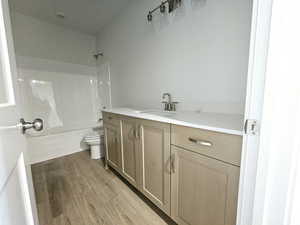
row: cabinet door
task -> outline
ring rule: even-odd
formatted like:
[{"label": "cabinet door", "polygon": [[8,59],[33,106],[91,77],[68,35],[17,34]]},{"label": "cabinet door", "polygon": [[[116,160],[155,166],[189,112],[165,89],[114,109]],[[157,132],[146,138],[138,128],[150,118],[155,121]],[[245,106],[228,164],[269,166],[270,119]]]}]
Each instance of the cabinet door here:
[{"label": "cabinet door", "polygon": [[139,120],[140,125],[138,134],[139,138],[139,151],[141,155],[141,163],[140,167],[141,175],[141,184],[140,189],[143,194],[147,197],[155,204],[166,213],[170,215],[170,176],[171,174],[169,166],[170,158],[170,124],[163,123],[145,120]]},{"label": "cabinet door", "polygon": [[172,217],[179,225],[236,225],[236,220],[237,202],[238,190],[239,168],[208,157],[172,146],[172,163],[174,158],[173,172],[171,176],[172,203],[171,212]]},{"label": "cabinet door", "polygon": [[137,129],[136,120],[132,118],[125,117],[121,117],[121,138],[122,160],[122,173],[125,178],[133,185],[137,187],[138,187],[139,180],[138,169],[138,155],[137,134]]},{"label": "cabinet door", "polygon": [[110,124],[104,124],[105,132],[106,155],[106,161],[115,169],[120,172],[121,170],[121,153],[119,133],[119,128],[118,126],[114,126]]}]

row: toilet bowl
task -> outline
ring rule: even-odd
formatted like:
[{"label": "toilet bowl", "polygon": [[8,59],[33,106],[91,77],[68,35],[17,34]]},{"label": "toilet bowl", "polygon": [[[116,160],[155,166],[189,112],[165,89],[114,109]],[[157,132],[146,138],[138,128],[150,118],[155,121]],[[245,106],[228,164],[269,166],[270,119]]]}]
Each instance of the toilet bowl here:
[{"label": "toilet bowl", "polygon": [[102,142],[103,136],[103,131],[101,130],[97,131],[95,131],[91,133],[90,133],[84,137],[84,142],[88,145],[90,146],[91,154],[91,158],[94,159],[100,159],[103,155],[103,146],[102,148],[103,140]]}]

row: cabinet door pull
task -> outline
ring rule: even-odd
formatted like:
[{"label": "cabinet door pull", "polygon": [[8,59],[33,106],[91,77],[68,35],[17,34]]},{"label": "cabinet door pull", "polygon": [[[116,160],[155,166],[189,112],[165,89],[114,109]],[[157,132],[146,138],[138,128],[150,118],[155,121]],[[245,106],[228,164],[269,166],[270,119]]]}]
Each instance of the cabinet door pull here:
[{"label": "cabinet door pull", "polygon": [[137,130],[137,136],[139,140],[141,137],[141,125],[138,125]]},{"label": "cabinet door pull", "polygon": [[136,135],[135,136],[137,140],[139,140],[141,135],[140,134],[140,128],[141,126],[140,125],[136,125],[135,129],[136,131]]},{"label": "cabinet door pull", "polygon": [[137,135],[136,128],[135,127],[131,128],[133,129],[133,135],[135,139],[137,139]]},{"label": "cabinet door pull", "polygon": [[171,157],[171,170],[174,174],[176,172],[175,167],[175,156],[174,153]]},{"label": "cabinet door pull", "polygon": [[200,145],[208,147],[212,147],[213,145],[213,143],[208,141],[202,140],[198,140],[193,138],[189,138],[189,141],[194,143]]}]

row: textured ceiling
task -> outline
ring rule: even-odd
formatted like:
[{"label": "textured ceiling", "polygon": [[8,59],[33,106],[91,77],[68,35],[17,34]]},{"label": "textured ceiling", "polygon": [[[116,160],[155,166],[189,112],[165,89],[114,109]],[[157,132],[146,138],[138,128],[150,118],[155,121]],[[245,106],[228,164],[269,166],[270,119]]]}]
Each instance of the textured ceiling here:
[{"label": "textured ceiling", "polygon": [[[10,0],[11,9],[25,15],[31,16],[48,22],[60,25],[81,31],[86,33],[95,34],[105,25],[127,5],[131,0]],[[66,17],[63,19],[57,17],[56,13],[63,13]]]}]

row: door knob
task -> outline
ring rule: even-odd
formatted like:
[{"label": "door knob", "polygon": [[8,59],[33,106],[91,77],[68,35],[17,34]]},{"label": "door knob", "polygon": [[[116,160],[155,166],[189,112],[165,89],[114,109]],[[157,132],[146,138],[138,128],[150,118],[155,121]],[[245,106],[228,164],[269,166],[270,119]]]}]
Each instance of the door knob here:
[{"label": "door knob", "polygon": [[22,125],[22,133],[25,134],[26,130],[30,129],[34,129],[36,131],[42,131],[43,129],[43,120],[38,118],[36,119],[32,122],[26,122],[23,118],[19,120]]}]

